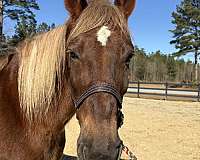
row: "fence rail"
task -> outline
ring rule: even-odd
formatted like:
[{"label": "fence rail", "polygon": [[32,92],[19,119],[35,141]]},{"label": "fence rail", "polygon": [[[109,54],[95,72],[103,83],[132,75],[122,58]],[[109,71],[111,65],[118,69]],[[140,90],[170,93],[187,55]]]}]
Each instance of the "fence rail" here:
[{"label": "fence rail", "polygon": [[[192,99],[196,101],[200,102],[200,85],[199,83],[195,89],[190,88],[192,87],[192,83],[175,83],[167,82],[163,83],[159,82],[146,82],[136,81],[134,82],[130,82],[129,85],[128,91],[127,93],[131,94],[135,94],[139,98],[143,95],[147,95],[163,97],[163,99],[169,99],[169,97],[173,97],[182,98]],[[182,86],[191,87],[187,89],[182,88]],[[154,85],[154,86],[158,85],[158,87],[153,87],[149,85]],[[164,87],[160,87],[161,84]],[[145,85],[145,87],[143,86],[141,85]]]}]

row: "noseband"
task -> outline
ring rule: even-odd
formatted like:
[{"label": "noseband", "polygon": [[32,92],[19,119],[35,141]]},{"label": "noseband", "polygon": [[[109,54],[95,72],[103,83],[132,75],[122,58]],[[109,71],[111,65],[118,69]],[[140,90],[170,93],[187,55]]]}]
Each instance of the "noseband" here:
[{"label": "noseband", "polygon": [[85,91],[82,93],[80,97],[74,100],[74,102],[76,109],[79,109],[81,105],[87,98],[96,93],[103,92],[108,93],[114,96],[116,99],[118,103],[120,109],[122,108],[122,104],[123,96],[121,96],[121,95],[116,88],[114,88],[111,84],[107,83],[102,83],[98,84],[95,84],[90,87]]},{"label": "noseband", "polygon": [[120,128],[123,124],[124,116],[121,110],[122,106],[123,96],[119,93],[117,89],[110,84],[108,83],[102,83],[98,84],[95,84],[90,87],[85,91],[82,93],[80,97],[74,100],[74,104],[77,111],[79,109],[81,105],[87,98],[96,93],[103,92],[110,94],[116,98],[118,104],[117,119],[117,127]]},{"label": "noseband", "polygon": [[[101,83],[99,84],[95,84],[91,86],[78,97],[80,98],[75,99],[74,102],[75,108],[78,110],[83,102],[89,97],[94,94],[96,93],[103,92],[110,94],[116,98],[118,105],[117,120],[117,124],[118,128],[122,126],[123,122],[124,116],[121,110],[122,109],[122,105],[123,97],[116,88],[111,85],[112,84],[106,83]],[[117,158],[117,160],[120,160],[121,155],[123,148],[124,147],[123,142],[121,142],[118,155]],[[132,158],[130,159],[132,160]],[[134,158],[133,160],[135,160]]]}]

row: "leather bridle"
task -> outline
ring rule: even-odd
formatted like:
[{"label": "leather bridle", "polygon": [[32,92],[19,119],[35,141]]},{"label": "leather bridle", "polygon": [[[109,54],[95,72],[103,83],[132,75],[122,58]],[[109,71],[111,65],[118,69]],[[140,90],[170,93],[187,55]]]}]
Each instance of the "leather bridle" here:
[{"label": "leather bridle", "polygon": [[104,83],[100,83],[94,84],[91,86],[86,90],[77,98],[73,100],[76,110],[78,110],[83,102],[89,97],[96,93],[103,92],[110,94],[116,98],[118,105],[117,103],[118,108],[117,115],[117,127],[120,128],[123,124],[124,116],[121,110],[122,109],[122,105],[123,97],[116,88],[112,85],[108,83],[102,82]]},{"label": "leather bridle", "polygon": [[[103,83],[105,82],[101,83],[95,84],[91,86],[81,94],[78,98],[73,100],[76,110],[78,110],[83,102],[89,97],[94,94],[96,93],[103,92],[110,94],[116,98],[118,105],[117,120],[117,124],[118,128],[122,126],[124,117],[122,111],[121,112],[122,106],[123,97],[116,88],[112,85],[108,83]],[[120,160],[121,154],[122,152],[123,142],[121,142],[117,158],[117,160]]]},{"label": "leather bridle", "polygon": [[96,93],[103,92],[108,93],[114,96],[116,99],[118,103],[118,105],[120,109],[122,108],[122,104],[123,96],[121,96],[121,95],[116,88],[111,85],[112,84],[106,83],[102,83],[98,84],[95,84],[91,86],[79,96],[80,97],[74,100],[74,104],[77,110],[78,109],[79,109],[81,105],[87,98]]}]

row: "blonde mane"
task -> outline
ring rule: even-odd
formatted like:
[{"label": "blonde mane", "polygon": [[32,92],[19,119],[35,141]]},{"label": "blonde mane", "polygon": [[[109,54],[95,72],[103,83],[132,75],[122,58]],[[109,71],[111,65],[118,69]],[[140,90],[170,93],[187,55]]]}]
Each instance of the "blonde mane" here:
[{"label": "blonde mane", "polygon": [[52,100],[56,93],[60,91],[61,78],[64,68],[66,55],[65,51],[69,42],[81,34],[89,31],[98,27],[105,25],[110,29],[114,29],[117,27],[120,29],[122,33],[128,36],[128,29],[126,19],[122,12],[115,6],[106,0],[98,1],[99,0],[94,0],[89,3],[88,7],[84,10],[78,19],[76,24],[70,33],[66,42],[67,25],[63,25],[41,35],[35,36],[33,39],[24,41],[22,47],[18,48],[20,63],[18,74],[18,87],[20,100],[20,104],[23,110],[26,114],[31,120],[33,115],[40,115],[47,112],[52,102]]},{"label": "blonde mane", "polygon": [[66,27],[67,26],[63,25],[52,30],[48,32],[37,36],[30,40],[26,40],[23,45],[19,52],[20,65],[18,73],[18,87],[20,100],[20,104],[23,109],[28,115],[31,118],[33,112],[38,114],[44,112],[48,110],[51,102],[52,102],[52,97],[54,96],[56,87],[59,88],[59,86],[54,86],[56,85],[57,80],[60,85],[60,81],[63,70],[65,63],[65,45]]}]

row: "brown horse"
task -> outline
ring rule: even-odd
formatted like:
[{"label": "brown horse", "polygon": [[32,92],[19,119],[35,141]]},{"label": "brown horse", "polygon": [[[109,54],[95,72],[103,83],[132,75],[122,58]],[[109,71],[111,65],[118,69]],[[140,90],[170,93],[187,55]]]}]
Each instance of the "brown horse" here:
[{"label": "brown horse", "polygon": [[79,138],[77,142],[77,151],[80,160],[116,160],[117,158],[121,141],[118,134],[118,119],[122,98],[127,89],[128,83],[128,68],[130,60],[133,54],[133,48],[127,26],[127,20],[135,5],[135,0],[115,0],[114,4],[106,0],[93,0],[89,2],[85,0],[65,0],[65,5],[70,14],[70,18],[65,25],[58,27],[53,30],[26,40],[19,45],[12,54],[0,58],[0,156],[0,160],[56,160],[61,157],[65,143],[64,126],[70,119],[76,113],[81,128]]}]

